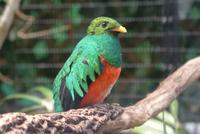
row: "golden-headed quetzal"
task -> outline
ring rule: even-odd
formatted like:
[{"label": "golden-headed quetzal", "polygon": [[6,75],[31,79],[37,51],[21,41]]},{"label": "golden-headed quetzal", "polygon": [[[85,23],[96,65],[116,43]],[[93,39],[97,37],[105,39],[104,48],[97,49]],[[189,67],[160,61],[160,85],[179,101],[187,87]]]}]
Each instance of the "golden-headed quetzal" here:
[{"label": "golden-headed quetzal", "polygon": [[121,55],[121,50],[120,43],[118,37],[118,33],[122,33],[127,32],[125,28],[119,24],[116,20],[108,17],[100,17],[93,19],[87,30],[87,35],[82,39],[79,42],[76,46],[71,55],[65,63],[61,70],[59,72],[54,81],[53,88],[54,107],[56,112],[65,111],[74,108],[78,108],[87,106],[102,102],[107,96],[120,75],[121,69],[122,60]]}]

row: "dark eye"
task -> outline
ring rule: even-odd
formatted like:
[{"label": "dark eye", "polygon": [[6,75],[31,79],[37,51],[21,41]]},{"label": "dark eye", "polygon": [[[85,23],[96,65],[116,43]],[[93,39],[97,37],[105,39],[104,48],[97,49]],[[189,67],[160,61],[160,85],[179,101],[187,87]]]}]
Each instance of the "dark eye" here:
[{"label": "dark eye", "polygon": [[102,28],[103,28],[107,27],[108,22],[106,21],[104,21],[100,24]]}]

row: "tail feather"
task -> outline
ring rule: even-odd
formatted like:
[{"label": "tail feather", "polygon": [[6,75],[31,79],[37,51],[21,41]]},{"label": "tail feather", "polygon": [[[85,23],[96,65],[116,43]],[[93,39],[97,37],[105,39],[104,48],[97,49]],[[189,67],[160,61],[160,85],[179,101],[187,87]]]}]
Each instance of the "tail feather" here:
[{"label": "tail feather", "polygon": [[82,99],[76,92],[74,93],[75,97],[75,100],[73,100],[71,95],[68,89],[67,88],[65,79],[67,78],[65,76],[62,80],[62,82],[60,88],[60,99],[63,110],[64,111],[71,109],[78,108],[78,106],[80,102]]}]

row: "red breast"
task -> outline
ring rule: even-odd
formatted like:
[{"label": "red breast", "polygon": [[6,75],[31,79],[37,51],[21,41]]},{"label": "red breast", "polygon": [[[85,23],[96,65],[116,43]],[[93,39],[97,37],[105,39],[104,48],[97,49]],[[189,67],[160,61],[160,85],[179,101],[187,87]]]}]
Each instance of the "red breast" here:
[{"label": "red breast", "polygon": [[102,57],[100,57],[100,60],[104,67],[102,73],[98,76],[94,82],[90,84],[88,91],[88,92],[84,97],[81,102],[80,101],[79,107],[82,107],[96,104],[102,102],[106,98],[119,76],[121,71],[121,66],[117,68],[111,65]]}]

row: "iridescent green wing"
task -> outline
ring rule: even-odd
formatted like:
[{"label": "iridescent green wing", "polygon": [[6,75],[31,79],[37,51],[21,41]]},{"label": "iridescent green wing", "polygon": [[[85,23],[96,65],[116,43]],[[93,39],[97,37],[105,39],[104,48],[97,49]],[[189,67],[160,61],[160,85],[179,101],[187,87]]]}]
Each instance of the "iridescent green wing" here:
[{"label": "iridescent green wing", "polygon": [[66,62],[65,62],[63,66],[59,72],[54,80],[53,87],[53,92],[54,104],[54,108],[56,112],[59,112],[64,110],[62,104],[62,102],[68,98],[70,98],[68,94],[66,94],[70,91],[67,91],[66,83],[64,82],[67,80],[65,80],[68,75],[69,74],[71,69],[71,65],[72,65],[75,60],[76,62],[77,57],[81,54],[82,50],[83,49],[76,49],[76,51],[73,51],[73,52]]},{"label": "iridescent green wing", "polygon": [[[81,54],[80,52],[76,59],[71,66],[70,72],[66,78],[66,86],[67,86],[72,98],[72,100],[75,100],[75,94],[78,94],[78,96],[83,97],[85,93],[87,93],[89,85],[88,86],[87,80],[95,81],[95,73],[98,74],[100,74],[100,64],[98,50],[95,43],[91,44],[93,43],[89,44],[87,42],[87,45],[81,45],[79,46],[81,47],[77,48],[79,52],[81,48]],[[77,51],[76,49],[75,51]]]},{"label": "iridescent green wing", "polygon": [[100,70],[99,51],[97,45],[95,42],[88,40],[83,41],[79,43],[75,49],[62,68],[54,81],[54,85],[53,89],[54,93],[55,109],[56,111],[60,111],[67,110],[72,108],[76,108],[83,96],[87,93],[90,81],[95,81],[95,74],[99,75],[100,74]]}]

